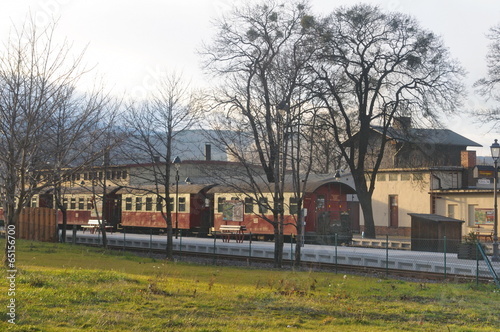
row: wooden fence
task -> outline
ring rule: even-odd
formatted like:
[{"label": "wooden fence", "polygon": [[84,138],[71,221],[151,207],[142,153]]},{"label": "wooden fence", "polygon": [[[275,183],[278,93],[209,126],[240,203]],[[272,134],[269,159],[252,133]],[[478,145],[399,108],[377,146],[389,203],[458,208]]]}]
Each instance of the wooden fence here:
[{"label": "wooden fence", "polygon": [[38,208],[24,208],[19,218],[16,231],[16,237],[22,239],[46,242],[57,242],[57,237],[56,218],[54,209],[40,207]]}]

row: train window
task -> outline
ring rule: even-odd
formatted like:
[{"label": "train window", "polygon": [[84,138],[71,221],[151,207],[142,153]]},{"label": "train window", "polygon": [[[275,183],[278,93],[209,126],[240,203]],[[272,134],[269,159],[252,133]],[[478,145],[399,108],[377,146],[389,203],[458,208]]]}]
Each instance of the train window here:
[{"label": "train window", "polygon": [[87,198],[87,210],[92,210],[93,208],[92,200],[89,196],[89,198]]},{"label": "train window", "polygon": [[224,206],[226,199],[225,197],[219,197],[218,200],[218,206],[217,210],[220,214],[221,213],[224,211]]},{"label": "train window", "polygon": [[142,197],[136,197],[136,211],[141,211],[142,209]]},{"label": "train window", "polygon": [[152,197],[146,197],[146,211],[152,211],[153,207],[153,201]]},{"label": "train window", "polygon": [[297,215],[299,211],[298,210],[298,199],[295,197],[290,197],[289,202],[289,213],[292,215]]},{"label": "train window", "polygon": [[184,197],[179,197],[178,206],[179,204],[179,212],[182,212],[186,211],[186,198]]},{"label": "train window", "polygon": [[82,196],[80,199],[79,197],[78,205],[78,209],[80,210],[84,210],[85,206],[84,198]]},{"label": "train window", "polygon": [[170,197],[169,200],[170,211],[174,211],[174,198],[172,197]]},{"label": "train window", "polygon": [[317,209],[321,209],[325,208],[325,196],[323,195],[317,195],[316,202],[316,207]]},{"label": "train window", "polygon": [[124,170],[122,172],[122,179],[126,179],[127,177],[127,172],[128,171]]},{"label": "train window", "polygon": [[68,200],[69,199],[65,198],[63,200],[63,205],[65,209],[68,209]]},{"label": "train window", "polygon": [[158,195],[156,202],[156,211],[160,211],[161,212],[163,208],[162,202],[162,198],[159,196]]},{"label": "train window", "polygon": [[132,198],[130,197],[126,197],[125,202],[125,210],[129,211],[132,210]]},{"label": "train window", "polygon": [[74,210],[75,208],[76,210],[76,198],[71,198],[70,205],[70,209]]},{"label": "train window", "polygon": [[244,212],[247,213],[252,213],[254,212],[253,207],[253,198],[249,197],[246,197],[245,199],[245,203]]},{"label": "train window", "polygon": [[267,213],[268,209],[268,199],[264,197],[260,197],[262,198],[259,198],[259,213]]}]

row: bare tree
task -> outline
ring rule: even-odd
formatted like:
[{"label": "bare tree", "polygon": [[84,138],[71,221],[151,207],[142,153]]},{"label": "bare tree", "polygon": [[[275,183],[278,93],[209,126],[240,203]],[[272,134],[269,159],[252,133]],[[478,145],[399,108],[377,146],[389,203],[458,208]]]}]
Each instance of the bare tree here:
[{"label": "bare tree", "polygon": [[[322,47],[311,67],[311,74],[314,78],[311,89],[324,104],[329,113],[336,143],[353,176],[358,196],[365,220],[365,236],[374,238],[376,234],[371,202],[371,198],[375,185],[375,176],[380,166],[386,143],[384,139],[377,142],[371,142],[372,125],[380,125],[383,138],[396,116],[411,116],[415,119],[420,118],[428,122],[437,121],[440,112],[452,112],[458,109],[463,96],[463,70],[450,56],[441,39],[434,34],[421,28],[415,19],[400,13],[384,13],[377,7],[369,5],[357,5],[352,7],[338,9],[330,16],[322,20],[307,19],[304,27],[316,36],[316,40]],[[374,144],[377,144],[375,158],[366,158]],[[367,160],[374,160],[373,164],[367,164]]]},{"label": "bare tree", "polygon": [[69,44],[56,45],[53,40],[54,24],[41,29],[31,21],[26,24],[11,37],[4,48],[4,52],[0,58],[0,167],[0,185],[4,194],[4,212],[8,225],[15,225],[22,208],[26,205],[37,191],[41,181],[36,172],[45,168],[48,161],[42,149],[46,138],[46,131],[56,110],[68,99],[71,91],[68,87],[73,86],[85,71],[80,68],[81,56],[69,57]]},{"label": "bare tree", "polygon": [[[487,36],[490,40],[489,49],[486,57],[487,69],[487,76],[477,81],[474,85],[478,90],[478,93],[489,98],[496,102],[500,102],[500,93],[498,89],[500,82],[500,24],[491,28]],[[500,107],[495,106],[487,109],[478,110],[476,114],[482,123],[493,123],[493,128],[500,122]]]},{"label": "bare tree", "polygon": [[45,134],[45,142],[43,149],[47,157],[47,166],[44,175],[45,182],[44,186],[53,193],[55,207],[61,211],[62,217],[62,228],[61,241],[65,243],[66,237],[67,215],[67,206],[63,203],[66,195],[67,181],[72,179],[75,175],[90,167],[98,160],[102,160],[105,151],[110,150],[107,146],[101,150],[97,149],[104,137],[109,134],[109,128],[113,123],[117,103],[105,93],[103,87],[97,86],[92,92],[79,94],[73,87],[68,87],[67,99],[61,102],[57,107],[51,118]]},{"label": "bare tree", "polygon": [[[159,202],[164,202],[161,212],[167,226],[167,259],[173,259],[173,230],[170,201],[170,186],[172,182],[171,170],[172,166],[175,137],[192,126],[197,121],[198,109],[196,99],[181,75],[173,73],[162,78],[158,83],[157,89],[152,93],[149,100],[130,105],[126,114],[125,120],[128,136],[127,143],[124,147],[124,154],[134,162],[142,163],[147,162],[143,176],[145,181],[153,183],[155,189],[151,189]],[[140,178],[142,174],[135,174]]]},{"label": "bare tree", "polygon": [[[311,55],[314,45],[310,44],[302,30],[301,22],[309,8],[306,1],[268,1],[257,4],[249,4],[234,9],[229,16],[219,19],[216,23],[218,33],[212,44],[205,47],[206,68],[224,81],[215,96],[215,107],[219,112],[219,120],[211,122],[219,129],[232,130],[238,135],[232,139],[242,144],[236,144],[226,139],[219,140],[234,158],[246,166],[248,180],[253,193],[261,196],[264,190],[272,193],[273,202],[269,207],[272,212],[272,218],[262,217],[273,225],[275,241],[275,264],[278,268],[282,263],[284,218],[283,209],[284,205],[283,196],[286,172],[289,167],[289,151],[291,135],[286,132],[301,120],[301,113],[308,98],[300,88],[305,81],[304,68]],[[264,178],[251,167],[255,163],[259,164],[265,174]],[[240,150],[251,145],[252,151]]]}]

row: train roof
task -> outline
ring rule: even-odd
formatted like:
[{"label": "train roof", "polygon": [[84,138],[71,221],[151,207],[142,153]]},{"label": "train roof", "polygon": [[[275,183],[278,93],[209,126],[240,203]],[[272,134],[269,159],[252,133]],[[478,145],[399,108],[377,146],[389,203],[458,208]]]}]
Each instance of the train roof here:
[{"label": "train roof", "polygon": [[[215,184],[179,184],[177,191],[180,194],[197,194],[201,192],[206,191],[213,187]],[[157,191],[156,186],[150,185],[146,186],[142,186],[137,188],[122,187],[117,193],[124,194],[128,194],[126,193],[135,194],[141,194],[154,193]],[[170,186],[170,194],[174,193],[176,192],[176,188],[175,184]],[[164,190],[159,190],[162,192]]]},{"label": "train roof", "polygon": [[[249,183],[245,182],[235,182],[235,183],[220,185],[215,186],[209,189],[208,193],[229,193],[252,192],[258,191],[266,193],[274,192],[274,183],[259,182],[253,185]],[[320,187],[324,185],[331,184],[339,184],[351,189],[353,194],[355,191],[352,187],[347,184],[332,177],[325,177],[323,178],[314,178],[306,182],[305,192],[310,193],[316,191]],[[284,192],[290,192],[294,191],[294,187],[290,178],[284,185]]]}]

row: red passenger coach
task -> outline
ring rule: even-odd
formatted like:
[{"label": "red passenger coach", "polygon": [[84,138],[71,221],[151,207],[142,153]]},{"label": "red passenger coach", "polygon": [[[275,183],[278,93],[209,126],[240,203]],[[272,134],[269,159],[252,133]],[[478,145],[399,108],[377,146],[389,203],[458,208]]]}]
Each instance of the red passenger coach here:
[{"label": "red passenger coach", "polygon": [[[198,233],[207,234],[211,220],[209,200],[207,196],[207,191],[213,186],[209,185],[201,185],[188,184],[179,186],[176,194],[175,187],[171,187],[170,198],[169,202],[172,213],[172,223],[174,230],[178,229],[187,233]],[[151,190],[147,191],[145,187],[140,190],[135,190],[121,189],[122,203],[121,226],[128,228],[153,228],[166,230],[166,222],[161,211],[166,212],[166,207],[164,202],[158,200],[157,195]]]},{"label": "red passenger coach", "polygon": [[[354,189],[344,183],[328,180],[323,181],[312,181],[307,184],[303,205],[305,216],[305,224],[304,228],[305,234],[318,235],[332,235],[338,232],[342,220],[346,222],[349,235],[354,231],[359,231],[359,208]],[[265,219],[274,220],[270,209],[273,205],[271,193],[262,190],[258,197],[248,193],[238,193],[233,189],[216,186],[208,192],[214,195],[214,217],[213,230],[219,232],[232,225],[243,226],[247,233],[260,237],[271,239],[274,235],[274,229],[272,224]],[[297,235],[297,220],[299,205],[289,185],[284,192],[284,235]]]}]

